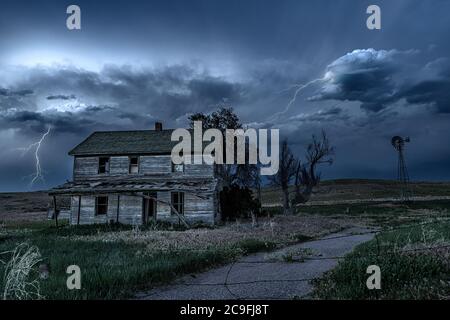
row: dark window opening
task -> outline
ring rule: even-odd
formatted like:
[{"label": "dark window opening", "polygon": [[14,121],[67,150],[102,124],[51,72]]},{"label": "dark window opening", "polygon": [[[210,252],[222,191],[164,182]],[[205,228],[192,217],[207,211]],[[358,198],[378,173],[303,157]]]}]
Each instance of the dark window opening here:
[{"label": "dark window opening", "polygon": [[95,214],[98,215],[106,215],[108,210],[108,197],[106,196],[98,196],[100,197],[96,197],[95,210]]},{"label": "dark window opening", "polygon": [[132,174],[138,174],[139,172],[139,157],[135,156],[136,157],[130,157],[129,160],[129,173]]},{"label": "dark window opening", "polygon": [[173,206],[180,214],[184,214],[184,193],[182,192],[172,192],[171,195],[171,202]]},{"label": "dark window opening", "polygon": [[100,156],[99,161],[98,173],[101,174],[109,173],[110,166],[109,165],[109,157],[101,157]]},{"label": "dark window opening", "polygon": [[144,192],[144,196],[148,196],[153,198],[155,199],[147,198],[143,198],[143,223],[148,223],[151,219],[155,220],[156,219],[157,207],[157,203],[156,198],[157,200],[157,193],[155,192]]}]

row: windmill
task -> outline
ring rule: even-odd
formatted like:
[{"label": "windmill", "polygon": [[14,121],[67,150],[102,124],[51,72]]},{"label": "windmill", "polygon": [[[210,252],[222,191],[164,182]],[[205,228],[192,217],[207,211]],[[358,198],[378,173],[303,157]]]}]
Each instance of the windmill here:
[{"label": "windmill", "polygon": [[399,136],[394,136],[391,140],[392,145],[398,152],[398,168],[397,179],[401,187],[401,191],[400,196],[402,201],[406,201],[410,200],[411,192],[409,186],[409,177],[404,156],[405,143],[411,142],[410,141],[409,137],[403,138]]}]

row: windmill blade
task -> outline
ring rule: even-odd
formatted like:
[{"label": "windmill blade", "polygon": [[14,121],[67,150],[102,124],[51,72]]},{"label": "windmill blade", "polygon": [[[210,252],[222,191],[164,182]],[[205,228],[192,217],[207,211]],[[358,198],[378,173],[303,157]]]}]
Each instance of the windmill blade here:
[{"label": "windmill blade", "polygon": [[398,136],[393,136],[391,140],[391,143],[394,148],[398,150],[404,145],[404,139],[402,137]]}]

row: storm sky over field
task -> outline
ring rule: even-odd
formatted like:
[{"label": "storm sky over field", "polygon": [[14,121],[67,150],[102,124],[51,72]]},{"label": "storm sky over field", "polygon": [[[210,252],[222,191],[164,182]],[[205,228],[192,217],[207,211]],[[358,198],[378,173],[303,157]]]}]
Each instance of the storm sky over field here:
[{"label": "storm sky over field", "polygon": [[[407,163],[413,180],[450,180],[450,24],[448,17],[450,2],[441,0],[420,1],[416,0],[376,1],[382,12],[382,30],[368,30],[366,9],[373,1],[226,0],[104,1],[6,1],[0,3],[0,191],[21,191],[50,188],[71,178],[72,160],[66,153],[94,130],[152,129],[155,121],[162,121],[165,128],[186,127],[189,114],[200,111],[209,112],[220,106],[232,106],[246,125],[259,128],[279,128],[282,136],[288,138],[295,152],[300,155],[310,136],[325,129],[336,148],[336,159],[333,166],[322,168],[322,178],[396,178],[396,154],[390,144],[392,135],[410,136],[411,142],[407,147]],[[29,186],[35,167],[34,149],[27,152],[23,149],[40,139],[50,126],[50,132],[40,147],[40,163],[46,180]],[[70,31],[66,28],[66,7],[74,3],[81,7],[82,30]],[[299,84],[307,83],[319,79],[298,93],[295,101],[289,105]]]}]

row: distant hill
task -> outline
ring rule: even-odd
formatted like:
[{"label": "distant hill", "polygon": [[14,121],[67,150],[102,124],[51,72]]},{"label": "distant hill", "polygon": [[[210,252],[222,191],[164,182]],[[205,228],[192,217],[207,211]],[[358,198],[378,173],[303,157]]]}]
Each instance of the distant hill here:
[{"label": "distant hill", "polygon": [[[334,180],[326,180],[320,183],[319,187],[315,191],[310,202],[325,201],[354,200],[374,199],[398,197],[400,193],[400,187],[397,181],[389,180],[353,179],[338,179]],[[450,196],[450,182],[412,182],[410,185],[414,196]],[[281,194],[280,190],[269,187],[265,187],[262,191],[262,199],[263,205],[268,204],[281,203]]]},{"label": "distant hill", "polygon": [[[51,199],[45,191],[38,191],[36,192],[22,192],[0,193],[0,221],[23,220],[29,221],[34,220],[44,220],[47,216],[47,210]],[[68,198],[60,198],[58,201],[58,206],[69,206]]]}]

